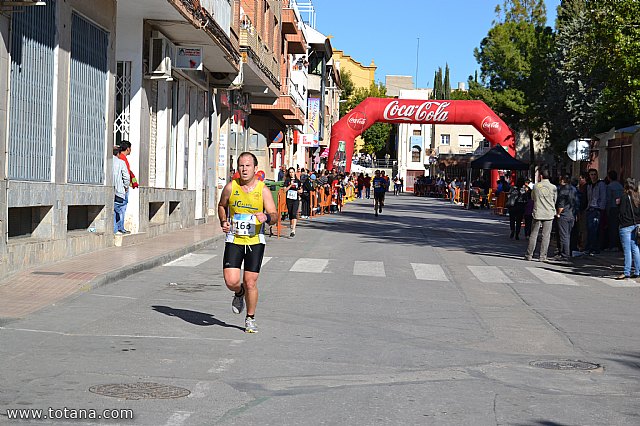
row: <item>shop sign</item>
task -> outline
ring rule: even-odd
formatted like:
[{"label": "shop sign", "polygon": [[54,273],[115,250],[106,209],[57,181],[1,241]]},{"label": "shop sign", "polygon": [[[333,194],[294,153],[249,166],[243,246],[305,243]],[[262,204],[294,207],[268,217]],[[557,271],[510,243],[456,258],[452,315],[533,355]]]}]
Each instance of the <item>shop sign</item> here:
[{"label": "shop sign", "polygon": [[175,69],[188,70],[202,70],[203,68],[202,59],[203,51],[202,47],[186,46],[178,46],[177,51],[175,65]]}]

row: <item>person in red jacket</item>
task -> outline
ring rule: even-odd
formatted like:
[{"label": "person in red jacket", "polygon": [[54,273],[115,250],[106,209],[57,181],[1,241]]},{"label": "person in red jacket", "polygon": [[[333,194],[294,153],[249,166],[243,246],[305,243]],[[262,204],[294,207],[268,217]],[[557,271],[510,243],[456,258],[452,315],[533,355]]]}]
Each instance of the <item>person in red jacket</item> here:
[{"label": "person in red jacket", "polygon": [[[134,174],[131,170],[130,166],[128,162],[127,157],[131,152],[131,144],[128,140],[124,140],[119,143],[120,151],[118,157],[125,162],[128,171],[130,176],[130,186],[135,189],[139,187],[138,182]],[[124,205],[122,208],[122,213],[124,216],[127,208],[129,191],[126,192]],[[129,229],[122,232],[128,234],[130,233]]]}]

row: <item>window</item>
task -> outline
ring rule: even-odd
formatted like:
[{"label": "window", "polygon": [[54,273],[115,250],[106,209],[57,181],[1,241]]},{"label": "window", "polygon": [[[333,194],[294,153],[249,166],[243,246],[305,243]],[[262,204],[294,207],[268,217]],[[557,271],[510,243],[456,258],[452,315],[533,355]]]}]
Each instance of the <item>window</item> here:
[{"label": "window", "polygon": [[421,147],[417,145],[414,145],[412,148],[411,152],[412,158],[412,162],[420,162],[421,160],[420,156],[421,152]]},{"label": "window", "polygon": [[118,61],[116,67],[115,86],[116,90],[115,101],[115,116],[113,132],[114,132],[114,141],[117,146],[123,140],[129,140],[130,124],[130,105],[131,83],[131,62]]},{"label": "window", "polygon": [[471,135],[460,135],[459,138],[459,147],[462,148],[472,148],[473,146],[473,136]]},{"label": "window", "polygon": [[[56,102],[54,98],[54,67],[56,39],[56,4],[48,1],[45,6],[21,8],[20,13],[12,14],[10,80],[11,106],[9,110],[8,161],[8,179],[51,182],[51,165],[53,153],[53,107]],[[6,81],[4,64],[2,78]]]},{"label": "window", "polygon": [[421,136],[421,130],[417,129],[418,130],[413,130],[413,136]]},{"label": "window", "polygon": [[309,62],[308,73],[316,75],[322,75],[322,64],[323,54],[315,51],[309,55]]},{"label": "window", "polygon": [[450,143],[450,135],[448,134],[441,134],[441,145],[449,145]]},{"label": "window", "polygon": [[105,145],[104,141],[106,126],[107,81],[109,70],[108,54],[109,50],[109,34],[86,19],[73,13],[71,32],[71,46],[69,70],[69,99],[67,127],[68,143],[67,183],[100,184],[104,182]]}]

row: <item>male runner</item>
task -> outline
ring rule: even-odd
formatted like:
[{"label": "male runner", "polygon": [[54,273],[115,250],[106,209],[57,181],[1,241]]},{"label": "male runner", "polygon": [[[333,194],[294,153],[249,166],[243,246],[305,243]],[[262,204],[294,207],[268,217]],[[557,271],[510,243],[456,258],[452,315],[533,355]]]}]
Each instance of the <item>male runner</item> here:
[{"label": "male runner", "polygon": [[382,208],[384,204],[384,197],[386,190],[386,181],[382,176],[381,178],[380,170],[376,170],[372,183],[374,188],[374,208],[375,216],[382,212]]},{"label": "male runner", "polygon": [[[223,190],[218,207],[218,212],[223,232],[227,233],[223,263],[224,280],[227,287],[235,293],[232,302],[232,311],[237,314],[242,313],[246,300],[247,310],[245,321],[245,332],[254,334],[258,331],[254,315],[258,299],[257,282],[265,249],[264,224],[275,224],[277,220],[277,210],[269,188],[255,177],[258,160],[252,153],[244,152],[237,159],[237,169],[240,177],[227,184]],[[244,260],[244,275],[241,283],[240,270]]]}]

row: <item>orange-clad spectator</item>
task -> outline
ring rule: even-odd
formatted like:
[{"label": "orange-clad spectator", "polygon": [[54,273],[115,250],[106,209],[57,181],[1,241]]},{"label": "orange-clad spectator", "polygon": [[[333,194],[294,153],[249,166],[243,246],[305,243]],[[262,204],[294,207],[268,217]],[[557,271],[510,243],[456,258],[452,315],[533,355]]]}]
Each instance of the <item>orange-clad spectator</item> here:
[{"label": "orange-clad spectator", "polygon": [[132,171],[128,162],[127,156],[130,155],[132,146],[130,142],[126,140],[124,140],[119,143],[120,149],[120,153],[118,157],[125,162],[128,171],[130,176],[130,186],[135,189],[139,186],[137,179]]}]

